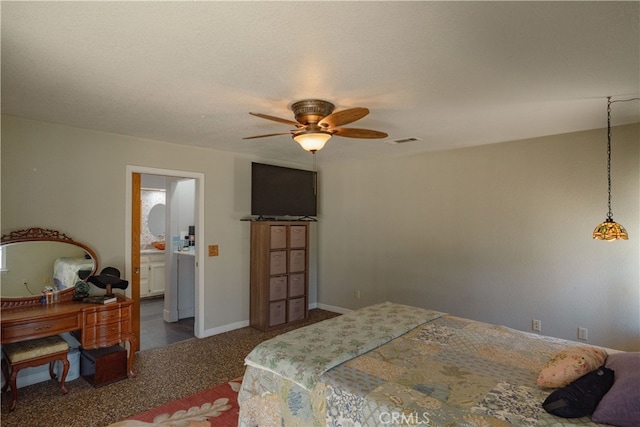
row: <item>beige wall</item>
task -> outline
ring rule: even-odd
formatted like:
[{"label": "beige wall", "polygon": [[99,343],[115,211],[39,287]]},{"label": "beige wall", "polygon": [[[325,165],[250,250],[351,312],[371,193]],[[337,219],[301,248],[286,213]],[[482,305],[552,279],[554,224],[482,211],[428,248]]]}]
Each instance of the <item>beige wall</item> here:
[{"label": "beige wall", "polygon": [[[613,129],[613,217],[626,226],[632,238],[627,242],[593,242],[590,236],[595,225],[604,219],[606,212],[605,130],[599,130],[481,147],[323,167],[320,171],[320,222],[312,226],[317,246],[312,253],[312,304],[315,300],[317,271],[318,304],[351,309],[387,299],[427,307],[529,331],[532,317],[542,321],[543,334],[575,339],[578,326],[589,328],[589,343],[640,351],[639,243],[640,234],[638,125]],[[205,244],[220,244],[220,257],[205,258],[204,329],[210,332],[249,320],[249,224],[238,220],[250,212],[250,158],[219,151],[194,148],[13,118],[2,117],[2,232],[34,226],[56,228],[95,248],[101,264],[124,268],[126,165],[205,173]],[[354,290],[361,290],[361,300],[353,299]]]},{"label": "beige wall", "polygon": [[[250,227],[248,222],[239,220],[250,213],[251,161],[255,160],[290,166],[294,165],[247,157],[225,152],[177,145],[3,116],[2,121],[2,233],[29,227],[53,228],[66,233],[74,239],[95,249],[101,267],[112,266],[119,268],[129,280],[131,275],[125,268],[126,193],[127,165],[200,173],[205,174],[204,245],[219,244],[220,256],[204,258],[204,308],[202,328],[205,336],[249,324],[249,249]],[[309,284],[310,304],[316,305],[316,261],[311,264]],[[312,227],[312,238],[316,232],[315,223]],[[312,246],[312,254],[315,258],[316,248]]]},{"label": "beige wall", "polygon": [[[204,322],[205,334],[249,322],[249,254],[250,224],[239,220],[250,212],[250,166],[252,159],[225,152],[182,146],[2,116],[2,180],[1,185],[2,233],[35,226],[60,230],[78,241],[89,245],[96,251],[101,267],[114,266],[130,277],[125,270],[126,165],[205,173],[205,245],[219,244],[220,257],[205,257]],[[315,278],[311,277],[311,303],[315,304]]]},{"label": "beige wall", "polygon": [[[328,166],[320,170],[319,302],[325,305],[353,308],[388,300],[426,307],[530,332],[532,319],[542,320],[542,334],[577,340],[577,327],[588,327],[589,343],[619,348],[640,350],[639,214],[639,126],[614,127],[612,147],[613,217],[627,228],[631,240],[613,243],[591,240],[594,227],[605,218],[607,210],[606,129],[426,154]],[[353,298],[358,289],[362,298]]]}]

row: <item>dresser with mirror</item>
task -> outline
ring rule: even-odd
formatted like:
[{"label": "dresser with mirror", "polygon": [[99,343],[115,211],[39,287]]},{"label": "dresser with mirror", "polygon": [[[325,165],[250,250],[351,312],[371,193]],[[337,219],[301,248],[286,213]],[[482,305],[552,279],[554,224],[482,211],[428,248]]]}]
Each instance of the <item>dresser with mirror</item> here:
[{"label": "dresser with mirror", "polygon": [[[71,332],[86,350],[107,347],[128,341],[129,347],[127,366],[129,376],[135,376],[133,370],[134,352],[136,341],[132,325],[132,300],[119,294],[115,303],[99,304],[83,302],[81,297],[91,288],[85,279],[97,273],[99,264],[95,251],[87,245],[74,240],[67,235],[56,230],[39,228],[31,228],[16,231],[3,235],[0,246],[1,266],[0,323],[1,343],[6,344]],[[99,294],[105,291],[94,287],[92,293]]]}]

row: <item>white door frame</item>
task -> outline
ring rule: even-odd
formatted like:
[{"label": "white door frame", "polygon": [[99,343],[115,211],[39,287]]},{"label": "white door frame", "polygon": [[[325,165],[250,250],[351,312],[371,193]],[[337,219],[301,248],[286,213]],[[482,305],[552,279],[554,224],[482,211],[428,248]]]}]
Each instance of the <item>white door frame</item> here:
[{"label": "white door frame", "polygon": [[[196,251],[195,256],[196,260],[195,267],[196,271],[195,278],[195,312],[194,333],[196,337],[201,338],[205,337],[204,330],[204,265],[204,255],[205,251],[204,240],[204,201],[205,173],[164,169],[133,165],[126,165],[126,185],[125,239],[125,279],[132,281],[131,250],[131,236],[132,226],[131,222],[132,208],[132,177],[134,173],[160,175],[173,177],[194,179],[196,183],[195,199]],[[126,296],[131,296],[131,287],[126,290]]]}]

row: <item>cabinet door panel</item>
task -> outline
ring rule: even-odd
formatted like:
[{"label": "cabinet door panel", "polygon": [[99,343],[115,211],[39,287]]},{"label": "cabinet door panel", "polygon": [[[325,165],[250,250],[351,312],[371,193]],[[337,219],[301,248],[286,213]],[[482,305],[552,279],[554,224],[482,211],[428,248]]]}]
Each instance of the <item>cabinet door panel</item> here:
[{"label": "cabinet door panel", "polygon": [[151,295],[158,295],[164,293],[165,289],[165,265],[164,261],[160,262],[154,262],[150,264],[149,272],[150,273],[148,281],[149,293]]}]

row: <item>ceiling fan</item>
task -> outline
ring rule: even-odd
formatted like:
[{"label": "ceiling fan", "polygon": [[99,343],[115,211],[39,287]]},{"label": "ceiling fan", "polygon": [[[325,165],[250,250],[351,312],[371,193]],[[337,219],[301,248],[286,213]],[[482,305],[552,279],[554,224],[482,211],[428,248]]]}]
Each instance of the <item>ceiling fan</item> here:
[{"label": "ceiling fan", "polygon": [[359,107],[342,110],[334,113],[335,105],[327,101],[314,99],[309,99],[296,102],[291,106],[296,121],[276,117],[259,113],[250,112],[249,114],[265,119],[293,126],[297,129],[285,132],[253,136],[242,139],[250,139],[291,134],[293,139],[301,145],[304,149],[313,153],[323,148],[325,144],[333,135],[352,138],[360,138],[369,139],[386,138],[389,134],[373,130],[340,127],[365,117],[369,112],[368,108]]}]

